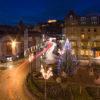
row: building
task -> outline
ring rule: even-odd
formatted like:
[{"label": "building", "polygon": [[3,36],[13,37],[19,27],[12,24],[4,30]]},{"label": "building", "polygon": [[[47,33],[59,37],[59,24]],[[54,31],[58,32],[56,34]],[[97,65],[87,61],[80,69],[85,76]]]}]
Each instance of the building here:
[{"label": "building", "polygon": [[44,34],[50,37],[61,37],[62,33],[63,23],[63,21],[59,20],[48,20],[47,22],[41,23],[39,24],[42,34]]},{"label": "building", "polygon": [[67,15],[66,17],[65,15],[65,22],[63,31],[65,35],[66,33],[66,37],[68,37],[71,43],[73,49],[72,52],[74,54],[78,54],[76,55],[80,58],[84,58],[83,57],[85,58],[96,57],[100,56],[100,15],[91,14],[91,15],[82,16],[78,16],[74,11],[70,11]]},{"label": "building", "polygon": [[32,47],[36,45],[38,40],[40,40],[41,34],[40,32],[34,31],[34,27],[30,25],[30,26],[25,25],[21,20],[18,25],[14,26],[2,25],[0,25],[0,55],[1,59],[2,57],[13,56],[22,55],[25,53],[23,52],[27,50],[27,49]]}]

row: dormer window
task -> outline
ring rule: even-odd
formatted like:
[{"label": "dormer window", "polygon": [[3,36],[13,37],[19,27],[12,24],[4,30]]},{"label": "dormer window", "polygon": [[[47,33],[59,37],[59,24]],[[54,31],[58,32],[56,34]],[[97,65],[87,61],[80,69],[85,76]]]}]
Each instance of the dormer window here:
[{"label": "dormer window", "polygon": [[93,24],[97,24],[97,18],[98,17],[94,16],[92,17],[91,18],[91,23]]},{"label": "dormer window", "polygon": [[73,20],[73,16],[71,14],[70,16],[70,20]]},{"label": "dormer window", "polygon": [[80,20],[81,24],[86,24],[86,17],[81,17]]}]

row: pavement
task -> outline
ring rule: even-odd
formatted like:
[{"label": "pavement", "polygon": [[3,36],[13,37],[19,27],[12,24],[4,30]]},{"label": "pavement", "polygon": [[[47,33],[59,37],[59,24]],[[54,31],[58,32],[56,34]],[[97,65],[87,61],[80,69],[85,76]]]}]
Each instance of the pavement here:
[{"label": "pavement", "polygon": [[[0,100],[31,100],[29,96],[25,91],[27,91],[24,89],[28,89],[23,87],[25,87],[24,85],[26,77],[29,71],[28,61],[23,60],[20,64],[15,64],[18,66],[10,68],[9,68],[0,72]],[[32,100],[36,100],[34,97]]]}]

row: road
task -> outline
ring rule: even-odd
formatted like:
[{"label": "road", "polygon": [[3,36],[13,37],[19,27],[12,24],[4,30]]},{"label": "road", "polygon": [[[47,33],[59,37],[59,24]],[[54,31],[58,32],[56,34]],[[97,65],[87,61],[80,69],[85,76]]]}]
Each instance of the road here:
[{"label": "road", "polygon": [[[25,84],[25,79],[29,71],[28,61],[24,61],[19,65],[18,65],[15,67],[5,70],[1,72],[0,73],[0,100],[31,100],[29,96],[30,95],[27,95],[25,91],[25,87],[24,82]],[[35,100],[35,98],[33,99]]]},{"label": "road", "polygon": [[25,91],[25,85],[24,85],[26,77],[28,73],[30,68],[29,63],[30,62],[34,61],[36,59],[42,55],[44,53],[50,48],[52,47],[52,43],[48,42],[47,47],[42,50],[41,52],[37,52],[36,55],[31,55],[29,58],[29,60],[25,60],[20,64],[15,67],[10,66],[9,69],[6,70],[0,73],[0,100],[36,100],[36,99],[35,97],[30,99],[29,97],[30,97]]}]

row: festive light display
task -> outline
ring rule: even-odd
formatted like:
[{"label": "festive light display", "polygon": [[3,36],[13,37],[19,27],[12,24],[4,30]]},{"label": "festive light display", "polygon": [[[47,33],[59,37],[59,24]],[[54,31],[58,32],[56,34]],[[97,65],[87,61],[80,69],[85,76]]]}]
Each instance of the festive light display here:
[{"label": "festive light display", "polygon": [[70,75],[74,74],[76,69],[77,69],[77,60],[74,54],[73,56],[71,53],[72,48],[71,50],[71,45],[68,39],[66,39],[64,46],[63,45],[62,50],[58,49],[59,56],[57,62],[57,66],[58,72],[59,74],[62,68],[63,68],[65,72],[69,74]]},{"label": "festive light display", "polygon": [[49,69],[48,67],[48,71],[45,67],[44,69],[42,64],[41,66],[41,68],[40,72],[41,72],[44,79],[48,79],[52,76],[53,76],[52,70],[51,66]]}]

